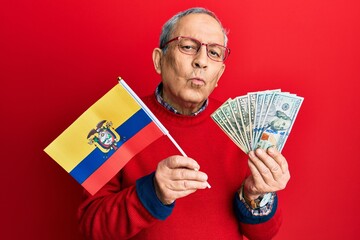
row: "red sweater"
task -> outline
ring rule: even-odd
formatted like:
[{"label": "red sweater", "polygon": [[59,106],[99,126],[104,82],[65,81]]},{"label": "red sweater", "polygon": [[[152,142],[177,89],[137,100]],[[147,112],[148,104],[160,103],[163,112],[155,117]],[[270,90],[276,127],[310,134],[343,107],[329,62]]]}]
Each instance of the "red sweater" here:
[{"label": "red sweater", "polygon": [[81,230],[88,239],[157,239],[242,239],[244,235],[251,239],[271,239],[277,232],[281,223],[281,216],[279,209],[273,208],[276,212],[270,219],[260,218],[256,219],[257,224],[247,224],[246,208],[238,198],[236,193],[248,173],[247,156],[223,133],[210,116],[221,104],[217,100],[209,99],[209,105],[205,110],[196,116],[185,116],[175,114],[167,110],[157,102],[156,98],[152,95],[143,99],[146,104],[168,130],[187,155],[198,162],[202,171],[208,175],[211,189],[200,190],[186,197],[179,199],[171,206],[163,206],[156,197],[153,187],[152,174],[155,170],[158,162],[172,155],[180,155],[180,153],[166,136],[161,137],[138,154],[106,185],[94,196],[89,196],[80,207],[78,213]]}]

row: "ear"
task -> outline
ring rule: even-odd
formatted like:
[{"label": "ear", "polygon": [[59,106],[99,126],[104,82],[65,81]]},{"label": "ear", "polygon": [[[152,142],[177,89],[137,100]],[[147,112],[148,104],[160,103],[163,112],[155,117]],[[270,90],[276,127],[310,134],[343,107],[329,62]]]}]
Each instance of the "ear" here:
[{"label": "ear", "polygon": [[155,48],[153,51],[152,56],[153,62],[155,69],[155,71],[159,74],[161,74],[161,61],[163,54],[162,50],[159,48]]},{"label": "ear", "polygon": [[218,85],[218,83],[221,77],[225,70],[226,65],[224,64],[223,63],[217,75],[217,78],[215,87],[219,86]]}]

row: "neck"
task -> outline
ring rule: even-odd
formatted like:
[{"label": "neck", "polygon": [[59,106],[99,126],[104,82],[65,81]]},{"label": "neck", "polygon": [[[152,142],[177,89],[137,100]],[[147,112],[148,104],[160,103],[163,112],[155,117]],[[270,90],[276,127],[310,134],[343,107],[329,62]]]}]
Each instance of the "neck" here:
[{"label": "neck", "polygon": [[165,96],[163,96],[163,100],[168,104],[174,108],[177,112],[183,115],[191,115],[196,112],[203,106],[204,102],[204,101],[200,103],[182,102],[180,103],[175,102]]}]

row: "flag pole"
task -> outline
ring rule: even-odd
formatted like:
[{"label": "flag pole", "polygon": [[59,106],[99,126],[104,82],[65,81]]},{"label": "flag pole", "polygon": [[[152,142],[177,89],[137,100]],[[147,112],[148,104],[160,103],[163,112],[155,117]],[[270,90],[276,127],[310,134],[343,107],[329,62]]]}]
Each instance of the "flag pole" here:
[{"label": "flag pole", "polygon": [[147,114],[155,123],[161,130],[171,141],[184,157],[187,157],[187,155],[173,138],[170,134],[169,132],[150,110],[137,95],[126,83],[121,77],[118,77],[118,80],[121,85],[128,91],[133,98],[137,101]]}]

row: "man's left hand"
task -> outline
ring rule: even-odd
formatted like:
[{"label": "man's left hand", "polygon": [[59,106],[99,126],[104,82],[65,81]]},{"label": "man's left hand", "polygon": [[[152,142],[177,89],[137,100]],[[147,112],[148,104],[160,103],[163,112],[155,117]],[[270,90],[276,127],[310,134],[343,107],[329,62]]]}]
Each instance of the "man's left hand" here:
[{"label": "man's left hand", "polygon": [[261,195],[270,192],[275,192],[281,190],[285,188],[290,178],[290,173],[288,168],[288,164],[285,158],[275,147],[271,147],[266,150],[261,149],[257,149],[249,153],[249,158],[248,163],[251,173],[251,175],[245,180],[244,185],[244,193],[248,199],[256,199]]}]

